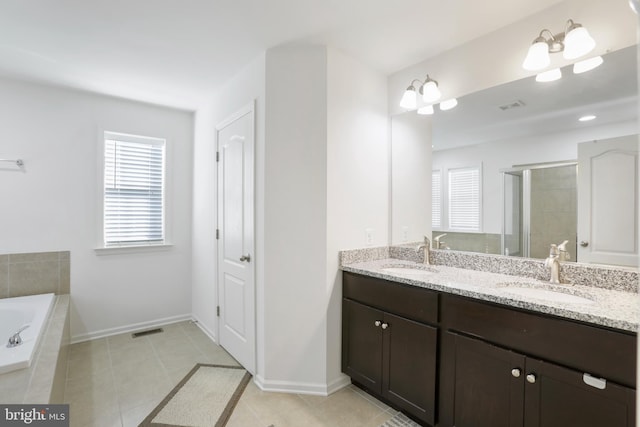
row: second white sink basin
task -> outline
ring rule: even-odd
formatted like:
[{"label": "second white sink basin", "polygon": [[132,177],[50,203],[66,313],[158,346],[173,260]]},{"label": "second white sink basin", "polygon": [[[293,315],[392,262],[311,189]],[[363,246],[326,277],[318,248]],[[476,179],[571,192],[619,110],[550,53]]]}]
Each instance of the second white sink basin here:
[{"label": "second white sink basin", "polygon": [[533,287],[527,287],[509,286],[502,288],[504,292],[521,296],[544,300],[570,304],[593,304],[594,300],[581,296],[558,291]]},{"label": "second white sink basin", "polygon": [[388,273],[410,275],[420,275],[436,273],[438,270],[430,266],[426,265],[421,265],[393,264],[382,266],[381,270]]}]

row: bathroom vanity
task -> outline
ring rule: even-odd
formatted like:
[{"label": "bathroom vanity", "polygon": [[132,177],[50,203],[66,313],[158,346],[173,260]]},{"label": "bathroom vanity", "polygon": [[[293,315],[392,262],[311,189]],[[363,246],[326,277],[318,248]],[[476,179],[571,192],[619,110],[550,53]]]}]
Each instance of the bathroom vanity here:
[{"label": "bathroom vanity", "polygon": [[427,425],[453,427],[571,426],[590,427],[629,427],[635,424],[637,294],[622,291],[593,289],[593,294],[584,286],[567,287],[567,295],[581,294],[581,299],[559,302],[538,297],[520,296],[508,289],[546,285],[531,279],[439,266],[420,272],[421,265],[387,259],[343,266],[342,368],[354,383]]}]

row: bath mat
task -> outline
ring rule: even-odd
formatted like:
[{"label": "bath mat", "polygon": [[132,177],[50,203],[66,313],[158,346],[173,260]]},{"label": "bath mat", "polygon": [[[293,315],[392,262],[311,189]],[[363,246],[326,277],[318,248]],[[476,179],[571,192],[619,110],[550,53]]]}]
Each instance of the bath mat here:
[{"label": "bath mat", "polygon": [[202,427],[224,427],[231,415],[234,408],[251,378],[250,374],[241,367],[204,364],[197,364],[145,419],[138,427]]}]

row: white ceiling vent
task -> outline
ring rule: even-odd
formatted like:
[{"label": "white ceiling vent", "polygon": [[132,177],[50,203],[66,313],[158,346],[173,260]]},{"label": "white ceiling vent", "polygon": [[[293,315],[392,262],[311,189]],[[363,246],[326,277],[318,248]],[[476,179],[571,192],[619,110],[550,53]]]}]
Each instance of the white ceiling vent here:
[{"label": "white ceiling vent", "polygon": [[499,106],[498,108],[504,111],[507,110],[522,107],[526,105],[523,101],[519,100],[515,100],[517,101],[510,102],[506,104]]}]

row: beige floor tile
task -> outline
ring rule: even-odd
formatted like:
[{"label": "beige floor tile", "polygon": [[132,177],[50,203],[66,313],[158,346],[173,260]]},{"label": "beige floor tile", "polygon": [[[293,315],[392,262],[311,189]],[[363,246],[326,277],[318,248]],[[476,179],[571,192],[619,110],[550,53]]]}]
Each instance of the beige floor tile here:
[{"label": "beige floor tile", "polygon": [[154,401],[150,401],[146,403],[124,411],[122,413],[122,421],[123,427],[137,427],[153,410],[157,405]]},{"label": "beige floor tile", "polygon": [[168,379],[164,378],[158,379],[146,379],[143,381],[132,381],[119,387],[117,393],[121,412],[143,405],[150,404],[157,405],[167,396],[174,386]]},{"label": "beige floor tile", "polygon": [[318,415],[322,419],[332,423],[337,426],[352,427],[357,427],[365,423],[378,416],[385,411],[349,388],[345,388],[333,394],[322,404],[312,408]]},{"label": "beige floor tile", "polygon": [[110,372],[111,367],[111,363],[108,352],[90,352],[85,357],[73,359],[68,361],[67,374],[67,379],[80,379],[96,375],[106,374],[106,373]]},{"label": "beige floor tile", "polygon": [[236,406],[226,426],[227,427],[267,427],[268,424],[266,424],[258,418],[255,414],[246,403],[240,401]]},{"label": "beige floor tile", "polygon": [[145,361],[152,358],[156,357],[156,354],[152,345],[148,340],[134,341],[125,342],[111,346],[110,344],[109,352],[112,365],[116,367],[124,364],[128,364]]},{"label": "beige floor tile", "polygon": [[166,372],[160,362],[157,358],[150,359],[121,365],[115,368],[114,366],[113,375],[116,388],[120,388],[121,385],[131,382],[144,382],[148,380],[152,380],[158,378],[166,378]]},{"label": "beige floor tile", "polygon": [[81,343],[73,344],[69,347],[69,361],[73,361],[78,359],[85,358],[92,354],[107,353],[108,350],[106,337],[102,339],[100,339],[82,342]]}]

